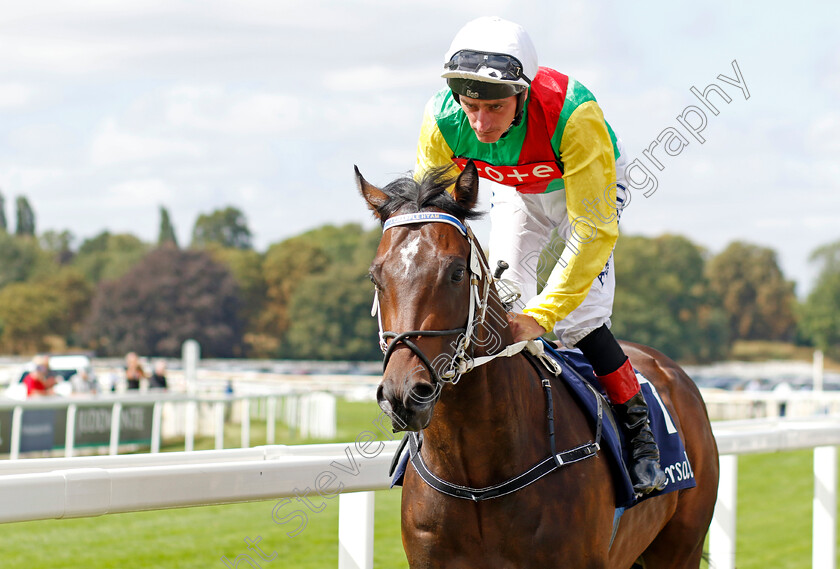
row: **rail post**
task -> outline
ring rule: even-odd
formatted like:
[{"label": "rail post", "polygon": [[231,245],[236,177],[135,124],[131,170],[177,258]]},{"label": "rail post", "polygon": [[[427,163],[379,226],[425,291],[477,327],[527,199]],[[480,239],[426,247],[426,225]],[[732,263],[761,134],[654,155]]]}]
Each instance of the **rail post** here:
[{"label": "rail post", "polygon": [[185,417],[185,451],[189,452],[194,450],[194,442],[196,426],[197,403],[194,399],[186,402]]},{"label": "rail post", "polygon": [[23,409],[21,405],[16,405],[13,410],[11,431],[10,450],[10,459],[14,460],[19,458],[22,432],[22,417]]},{"label": "rail post", "polygon": [[339,495],[339,569],[373,569],[374,508],[375,492],[366,492],[343,493]]},{"label": "rail post", "polygon": [[68,405],[67,412],[65,434],[65,457],[69,458],[73,457],[74,451],[75,427],[75,421],[77,408],[76,404],[72,403]]},{"label": "rail post", "polygon": [[814,487],[813,510],[812,553],[812,569],[836,569],[837,493],[837,447],[833,446],[814,447]]},{"label": "rail post", "polygon": [[161,436],[162,408],[162,403],[158,401],[155,402],[153,407],[150,452],[152,453],[156,453],[160,452]]},{"label": "rail post", "polygon": [[710,557],[709,564],[716,569],[735,569],[736,534],[737,477],[738,473],[737,465],[738,455],[721,455],[719,459],[720,469],[720,477],[718,489],[718,495],[709,535],[710,545]]},{"label": "rail post", "polygon": [[241,448],[250,448],[250,414],[251,402],[250,398],[241,399],[241,445],[240,443]]},{"label": "rail post", "polygon": [[276,397],[268,397],[267,401],[266,418],[266,445],[273,445],[275,442],[275,431],[276,413],[277,401]]},{"label": "rail post", "polygon": [[215,450],[222,450],[224,447],[224,434],[225,412],[225,403],[222,401],[217,401],[214,403],[215,419]]},{"label": "rail post", "polygon": [[115,402],[112,407],[109,455],[118,455],[121,420],[122,403],[118,402]]}]

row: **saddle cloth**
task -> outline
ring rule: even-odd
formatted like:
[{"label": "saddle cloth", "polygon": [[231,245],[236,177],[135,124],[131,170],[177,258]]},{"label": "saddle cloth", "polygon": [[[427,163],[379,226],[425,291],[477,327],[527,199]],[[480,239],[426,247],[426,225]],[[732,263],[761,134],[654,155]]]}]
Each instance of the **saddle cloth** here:
[{"label": "saddle cloth", "polygon": [[[628,508],[645,499],[696,486],[694,474],[681,437],[654,386],[637,370],[636,374],[649,409],[649,418],[652,431],[659,447],[661,458],[660,462],[667,478],[667,484],[663,490],[640,496],[633,491],[626,465],[629,463],[629,451],[624,441],[623,430],[617,428],[609,405],[602,405],[604,415],[601,448],[609,456],[616,492],[616,508]],[[556,350],[547,342],[545,352],[556,360],[562,369],[561,377],[591,420],[594,427],[597,421],[598,403],[596,397],[584,382],[588,381],[603,395],[603,390],[594,373],[591,366],[579,350]],[[393,475],[391,486],[401,485],[409,457],[407,446]],[[575,446],[587,441],[574,441]],[[574,463],[562,468],[575,468]],[[534,436],[548,436],[541,432]],[[558,452],[566,449],[558,448]]]}]

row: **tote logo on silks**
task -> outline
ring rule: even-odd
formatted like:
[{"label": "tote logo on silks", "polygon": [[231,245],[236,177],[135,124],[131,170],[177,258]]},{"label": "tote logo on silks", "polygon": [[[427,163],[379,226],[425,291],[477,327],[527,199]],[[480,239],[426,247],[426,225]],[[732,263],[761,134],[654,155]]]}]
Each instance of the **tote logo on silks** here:
[{"label": "tote logo on silks", "polygon": [[[542,193],[549,182],[553,180],[562,178],[563,174],[557,162],[539,162],[509,166],[498,166],[489,164],[485,162],[473,159],[473,162],[477,168],[479,176],[504,185],[515,186],[517,190],[523,193]],[[461,157],[452,157],[453,162],[463,171],[469,159]]]}]

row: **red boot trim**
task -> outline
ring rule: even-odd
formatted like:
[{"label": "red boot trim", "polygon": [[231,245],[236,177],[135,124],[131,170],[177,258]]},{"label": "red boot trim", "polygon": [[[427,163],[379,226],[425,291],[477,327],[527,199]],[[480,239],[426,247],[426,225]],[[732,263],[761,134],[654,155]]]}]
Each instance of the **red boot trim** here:
[{"label": "red boot trim", "polygon": [[598,377],[604,389],[612,404],[624,404],[640,391],[640,386],[632,366],[628,357],[618,370],[602,376]]}]

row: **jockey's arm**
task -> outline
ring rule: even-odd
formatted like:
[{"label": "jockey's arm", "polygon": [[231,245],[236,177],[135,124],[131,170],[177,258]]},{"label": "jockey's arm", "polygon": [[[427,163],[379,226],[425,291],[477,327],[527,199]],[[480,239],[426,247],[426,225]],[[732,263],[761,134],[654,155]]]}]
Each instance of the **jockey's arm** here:
[{"label": "jockey's arm", "polygon": [[527,302],[523,312],[534,319],[545,331],[549,331],[583,302],[597,276],[603,271],[617,240],[618,234],[618,218],[616,214],[616,172],[614,148],[601,109],[592,99],[578,106],[568,120],[560,144],[560,153],[564,168],[567,214],[573,230],[560,259],[555,266],[542,292]]}]

